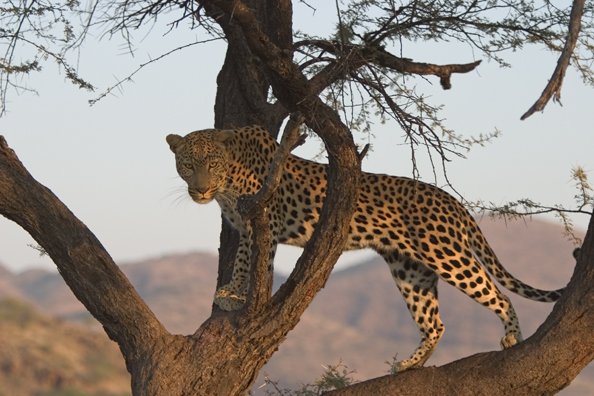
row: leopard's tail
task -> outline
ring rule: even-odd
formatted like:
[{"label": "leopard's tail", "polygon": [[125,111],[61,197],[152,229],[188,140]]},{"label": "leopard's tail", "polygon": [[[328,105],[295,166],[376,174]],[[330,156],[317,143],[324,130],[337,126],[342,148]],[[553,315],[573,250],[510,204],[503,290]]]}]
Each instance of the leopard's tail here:
[{"label": "leopard's tail", "polygon": [[490,275],[498,281],[502,286],[515,293],[521,296],[531,300],[543,302],[554,302],[558,300],[565,289],[565,287],[554,291],[550,291],[538,289],[524,283],[513,276],[505,269],[486,240],[476,222],[467,229],[470,244],[473,252],[477,258]]}]

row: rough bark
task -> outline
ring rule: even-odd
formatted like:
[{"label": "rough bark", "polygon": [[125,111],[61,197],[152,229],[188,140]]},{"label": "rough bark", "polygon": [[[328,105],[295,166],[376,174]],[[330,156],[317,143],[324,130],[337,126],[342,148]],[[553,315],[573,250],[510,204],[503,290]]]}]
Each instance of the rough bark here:
[{"label": "rough bark", "polygon": [[[230,17],[211,5],[204,4],[209,16],[217,21],[223,30],[227,38],[228,46],[224,63],[217,78],[217,92],[215,104],[215,128],[233,128],[256,124],[262,126],[276,138],[281,124],[288,113],[281,103],[271,104],[267,101],[270,84],[265,67],[259,59],[253,55],[248,46],[240,28]],[[280,12],[272,6],[273,2],[266,2],[254,0],[249,0],[244,3],[256,15],[260,16],[259,20],[263,27],[271,33],[271,39],[286,46],[287,36],[290,43],[292,33],[290,20],[286,22],[287,16],[272,18]]]},{"label": "rough bark", "polygon": [[118,341],[123,352],[133,359],[136,357],[135,347],[139,344],[147,343],[166,334],[165,330],[119,269],[94,235],[55,197],[51,191],[35,181],[18,159],[14,151],[9,148],[4,138],[0,135],[0,213],[21,226],[36,240],[58,265],[58,269],[68,285],[93,316],[99,320],[110,337]]}]

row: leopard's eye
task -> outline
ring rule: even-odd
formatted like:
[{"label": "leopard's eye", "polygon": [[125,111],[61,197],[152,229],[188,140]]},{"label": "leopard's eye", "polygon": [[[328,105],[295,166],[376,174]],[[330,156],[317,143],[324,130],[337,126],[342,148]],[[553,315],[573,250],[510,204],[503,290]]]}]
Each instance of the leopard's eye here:
[{"label": "leopard's eye", "polygon": [[179,169],[179,174],[186,177],[190,176],[193,172],[193,164],[191,163],[181,163],[178,169]]}]

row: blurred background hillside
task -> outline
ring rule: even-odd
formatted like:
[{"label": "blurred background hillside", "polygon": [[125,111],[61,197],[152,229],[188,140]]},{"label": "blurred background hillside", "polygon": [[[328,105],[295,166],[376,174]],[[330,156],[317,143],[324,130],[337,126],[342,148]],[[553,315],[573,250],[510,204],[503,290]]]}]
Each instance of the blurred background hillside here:
[{"label": "blurred background hillside", "polygon": [[[75,298],[57,273],[38,269],[15,274],[0,266],[0,396],[129,396],[129,377],[118,349]],[[328,283],[303,316],[301,321],[263,371],[283,386],[295,388],[299,384],[313,381],[323,370],[322,365],[335,365],[342,361],[359,380],[385,375],[390,367],[386,363],[397,353],[400,360],[409,356],[420,340],[417,330],[382,260],[378,258],[333,273]],[[209,315],[216,281],[217,257],[211,254],[190,253],[161,257],[134,263],[122,264],[121,268],[144,299],[171,333],[192,334]],[[561,287],[569,281],[573,271],[572,244],[564,239],[560,225],[538,221],[503,223],[483,219],[480,224],[489,241],[508,270],[527,283],[540,288],[553,289]],[[499,349],[502,327],[497,317],[443,282],[440,286],[440,311],[446,330],[439,347],[427,365],[441,365],[471,354]],[[532,302],[506,292],[511,297],[519,315],[525,337],[529,337],[545,319],[553,305]],[[565,396],[594,394],[594,371],[589,367],[561,394]],[[255,388],[265,383],[261,374]],[[276,286],[283,280],[277,276]],[[254,389],[258,395],[264,391]]]}]

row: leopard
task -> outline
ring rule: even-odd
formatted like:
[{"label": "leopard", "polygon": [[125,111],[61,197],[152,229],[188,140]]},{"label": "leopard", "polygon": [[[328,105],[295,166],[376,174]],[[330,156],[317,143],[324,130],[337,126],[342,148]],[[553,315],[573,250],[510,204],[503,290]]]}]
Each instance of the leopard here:
[{"label": "leopard", "polygon": [[[543,302],[556,302],[566,288],[550,291],[540,290],[518,280],[505,269],[490,246],[471,213],[451,194],[431,184],[412,178],[361,172],[360,189],[356,210],[351,219],[345,250],[374,249],[387,263],[392,277],[405,302],[421,336],[421,342],[409,358],[392,364],[392,374],[422,367],[435,350],[444,332],[444,326],[440,317],[437,286],[440,279],[453,286],[497,315],[505,328],[500,344],[502,349],[510,348],[523,340],[518,318],[509,298],[499,290],[491,278],[510,291],[531,300]],[[230,283],[219,288],[214,294],[214,302],[225,311],[239,310],[245,304],[250,272],[251,226],[243,221],[236,208],[239,196],[255,194],[263,185],[278,144],[265,129],[256,125],[237,129],[208,129],[192,132],[183,137],[175,134],[167,135],[166,140],[175,156],[177,172],[187,185],[188,194],[198,205],[216,201],[228,222],[239,231],[240,239]],[[317,225],[327,191],[328,165],[307,160],[290,154],[284,166],[280,183],[267,209],[272,241],[269,267],[271,268],[278,243],[304,247]]]}]

